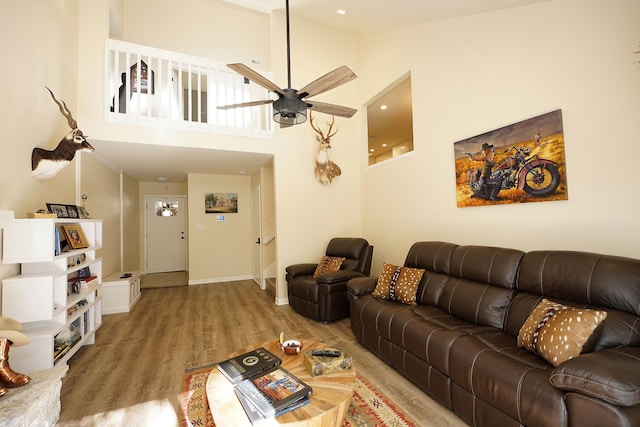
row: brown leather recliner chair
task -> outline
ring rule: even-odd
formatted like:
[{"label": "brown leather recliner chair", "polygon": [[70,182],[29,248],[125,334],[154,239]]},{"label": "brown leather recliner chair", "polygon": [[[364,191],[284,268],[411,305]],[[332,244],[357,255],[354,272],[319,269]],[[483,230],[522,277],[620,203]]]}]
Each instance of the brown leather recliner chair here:
[{"label": "brown leather recliner chair", "polygon": [[368,276],[370,272],[373,251],[373,247],[364,238],[333,238],[327,246],[326,255],[332,257],[341,257],[345,258],[339,270],[322,273],[316,278],[312,278],[318,265],[317,263],[308,263],[291,265],[286,268],[286,276],[289,304],[297,312],[307,317],[324,322],[336,320],[349,316],[349,305],[346,295],[346,284],[351,278]]}]

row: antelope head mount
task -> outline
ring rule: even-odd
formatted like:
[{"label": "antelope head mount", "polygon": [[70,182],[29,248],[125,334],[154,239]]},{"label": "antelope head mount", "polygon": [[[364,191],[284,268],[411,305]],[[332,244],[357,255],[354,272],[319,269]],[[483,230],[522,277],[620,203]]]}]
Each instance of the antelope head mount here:
[{"label": "antelope head mount", "polygon": [[337,128],[332,132],[335,121],[335,117],[333,115],[331,122],[327,122],[329,127],[325,135],[318,125],[314,123],[314,117],[310,111],[310,125],[317,134],[316,139],[319,144],[319,151],[316,159],[315,176],[318,181],[323,184],[330,184],[335,177],[341,175],[341,171],[340,167],[329,159],[329,154],[331,147],[330,139],[337,133]]},{"label": "antelope head mount", "polygon": [[72,161],[77,151],[94,151],[94,147],[87,141],[82,131],[78,128],[77,123],[68,109],[64,101],[58,101],[51,90],[47,88],[53,100],[58,106],[61,113],[66,119],[71,130],[58,144],[54,150],[47,150],[37,147],[33,149],[31,158],[32,168],[32,175],[38,179],[48,179],[54,176]]}]

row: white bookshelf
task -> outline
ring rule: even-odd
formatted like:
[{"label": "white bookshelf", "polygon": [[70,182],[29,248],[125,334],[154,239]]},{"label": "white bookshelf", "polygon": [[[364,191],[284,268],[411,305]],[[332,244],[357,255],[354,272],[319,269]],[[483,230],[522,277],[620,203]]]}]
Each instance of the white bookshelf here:
[{"label": "white bookshelf", "polygon": [[[96,251],[102,247],[102,221],[83,219],[17,219],[3,230],[3,264],[21,263],[21,274],[2,280],[2,315],[10,317],[22,323],[23,331],[31,339],[28,345],[11,348],[11,364],[17,371],[31,372],[65,364],[81,346],[94,343],[96,331],[102,324],[102,299],[99,292],[102,282],[102,260],[96,257]],[[77,225],[81,227],[88,244],[88,248],[59,251],[56,229],[65,225]],[[80,282],[79,274],[89,269],[91,279]],[[83,284],[73,289],[71,282],[78,282]]]}]

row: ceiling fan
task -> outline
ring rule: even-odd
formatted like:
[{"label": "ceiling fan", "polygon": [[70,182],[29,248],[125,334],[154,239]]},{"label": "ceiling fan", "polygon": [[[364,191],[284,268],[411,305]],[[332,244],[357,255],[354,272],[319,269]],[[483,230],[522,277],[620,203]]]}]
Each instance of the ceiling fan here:
[{"label": "ceiling fan", "polygon": [[356,78],[356,74],[346,66],[342,66],[322,76],[298,90],[291,88],[290,40],[289,19],[289,0],[286,0],[286,22],[288,87],[283,89],[242,63],[227,64],[228,67],[246,78],[271,91],[278,95],[278,99],[274,100],[269,99],[221,106],[216,107],[223,110],[244,107],[273,104],[273,119],[283,127],[287,127],[305,122],[307,117],[307,109],[347,118],[352,117],[357,110],[349,107],[315,101],[307,99],[342,85]]}]

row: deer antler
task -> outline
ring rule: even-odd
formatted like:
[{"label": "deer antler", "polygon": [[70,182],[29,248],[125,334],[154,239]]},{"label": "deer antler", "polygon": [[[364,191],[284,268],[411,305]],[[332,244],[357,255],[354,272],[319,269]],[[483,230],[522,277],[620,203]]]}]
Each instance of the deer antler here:
[{"label": "deer antler", "polygon": [[313,118],[311,111],[310,113],[310,124],[314,131],[319,134],[321,138],[325,143],[329,143],[330,138],[332,137],[337,133],[338,129],[336,127],[336,129],[332,134],[331,131],[332,130],[335,120],[335,116],[332,115],[332,121],[329,123],[328,121],[329,127],[327,132],[327,136],[325,137],[323,132],[317,127],[314,124],[314,116]]},{"label": "deer antler", "polygon": [[49,88],[45,86],[46,89],[50,92],[51,96],[54,101],[59,107],[59,109],[63,116],[66,118],[71,129],[74,130],[78,128],[77,123],[73,117],[71,113],[67,107],[64,101],[58,101],[53,93]]}]

